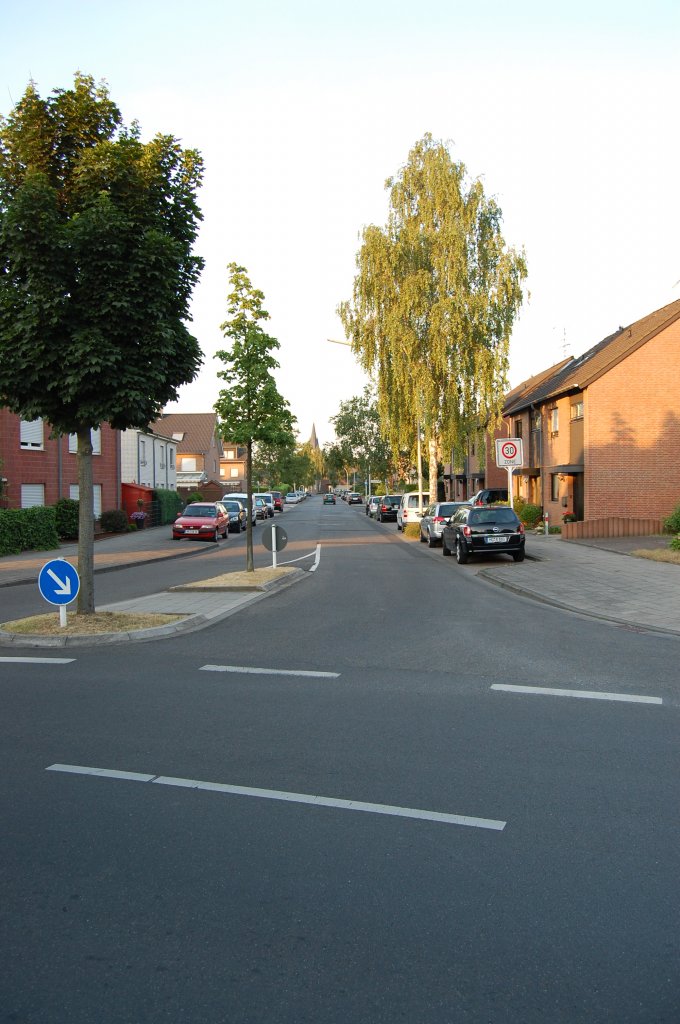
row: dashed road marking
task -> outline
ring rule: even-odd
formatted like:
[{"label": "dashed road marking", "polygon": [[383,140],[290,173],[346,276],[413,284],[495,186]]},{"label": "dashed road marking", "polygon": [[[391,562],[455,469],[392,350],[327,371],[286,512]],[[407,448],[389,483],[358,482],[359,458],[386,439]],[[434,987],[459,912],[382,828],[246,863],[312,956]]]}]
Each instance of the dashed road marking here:
[{"label": "dashed road marking", "polygon": [[86,775],[127,781],[146,782],[167,786],[193,789],[224,794],[310,805],[335,809],[361,812],[428,821],[436,823],[457,825],[497,831],[503,831],[507,822],[499,820],[428,810],[282,791],[246,787],[212,782],[65,764],[48,765],[47,771]]},{"label": "dashed road marking", "polygon": [[490,689],[494,690],[533,695],[567,697],[586,699],[662,705],[664,701],[660,698],[642,695],[604,692],[542,687],[535,687],[505,684],[493,684]]},{"label": "dashed road marking", "polygon": [[300,670],[287,670],[268,668],[236,666],[230,665],[205,665],[200,667],[200,671],[222,672],[227,673],[242,674],[275,675],[314,678],[339,678],[340,673],[322,671]]},{"label": "dashed road marking", "polygon": [[77,660],[73,658],[52,658],[30,657],[0,657],[0,662],[5,663],[21,663],[44,664],[67,664]]}]

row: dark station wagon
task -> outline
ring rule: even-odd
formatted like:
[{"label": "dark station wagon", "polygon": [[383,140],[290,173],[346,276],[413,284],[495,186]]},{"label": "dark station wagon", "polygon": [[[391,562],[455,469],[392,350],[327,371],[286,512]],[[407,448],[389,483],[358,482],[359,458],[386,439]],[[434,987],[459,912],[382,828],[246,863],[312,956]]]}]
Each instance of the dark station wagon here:
[{"label": "dark station wagon", "polygon": [[455,553],[458,564],[465,564],[471,555],[485,555],[507,553],[517,562],[523,561],[525,557],[525,535],[523,525],[511,507],[490,506],[482,507],[461,507],[445,525],[442,531],[442,554],[448,556]]}]

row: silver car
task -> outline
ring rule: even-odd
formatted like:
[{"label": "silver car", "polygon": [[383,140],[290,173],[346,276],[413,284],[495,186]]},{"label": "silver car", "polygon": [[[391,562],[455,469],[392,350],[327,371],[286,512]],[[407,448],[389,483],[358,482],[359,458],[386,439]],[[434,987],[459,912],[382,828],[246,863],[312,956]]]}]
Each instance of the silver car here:
[{"label": "silver car", "polygon": [[372,496],[366,500],[365,514],[372,518],[376,518],[380,500],[379,496]]},{"label": "silver car", "polygon": [[470,506],[469,502],[450,502],[435,502],[427,506],[420,521],[420,541],[427,544],[431,547],[441,545],[443,528],[451,516],[460,508]]}]

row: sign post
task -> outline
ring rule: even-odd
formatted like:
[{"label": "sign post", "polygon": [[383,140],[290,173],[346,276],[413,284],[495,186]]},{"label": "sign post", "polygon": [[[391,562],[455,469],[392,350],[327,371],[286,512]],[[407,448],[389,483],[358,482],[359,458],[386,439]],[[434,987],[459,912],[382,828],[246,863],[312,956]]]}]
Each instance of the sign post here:
[{"label": "sign post", "polygon": [[66,605],[75,600],[79,591],[80,583],[78,572],[71,564],[64,559],[60,558],[49,561],[41,568],[38,579],[38,584],[41,595],[48,603],[59,606],[60,612],[60,627],[64,628],[67,624]]},{"label": "sign post", "polygon": [[521,438],[506,438],[504,439],[497,439],[495,443],[496,449],[496,463],[498,467],[506,467],[508,476],[508,501],[511,507],[513,507],[512,480],[514,467],[519,467],[523,465],[523,446]]},{"label": "sign post", "polygon": [[266,549],[272,551],[273,557],[273,568],[277,568],[277,552],[283,550],[287,544],[287,535],[284,529],[278,525],[273,523],[263,527],[262,538],[262,543]]}]

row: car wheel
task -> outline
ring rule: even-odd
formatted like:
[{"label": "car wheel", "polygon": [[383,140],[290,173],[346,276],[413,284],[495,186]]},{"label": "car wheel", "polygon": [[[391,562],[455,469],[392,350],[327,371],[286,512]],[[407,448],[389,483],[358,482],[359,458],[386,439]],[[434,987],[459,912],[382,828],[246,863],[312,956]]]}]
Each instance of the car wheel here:
[{"label": "car wheel", "polygon": [[212,539],[214,543],[218,543],[219,537],[219,532],[217,528],[216,528],[213,536]]},{"label": "car wheel", "polygon": [[451,552],[446,543],[444,538],[442,536],[442,552],[443,556],[450,556]]},{"label": "car wheel", "polygon": [[512,557],[515,562],[520,562],[524,561],[525,557],[525,553],[524,548],[516,552],[513,552]]},{"label": "car wheel", "polygon": [[467,551],[464,547],[459,538],[456,541],[456,559],[458,564],[466,564],[468,560],[468,555]]},{"label": "car wheel", "polygon": [[383,519],[382,514],[378,514],[377,518],[378,522],[382,523],[383,521]]},{"label": "car wheel", "polygon": [[172,540],[177,541],[179,541],[181,538],[178,536],[174,536],[173,534]]},{"label": "car wheel", "polygon": [[429,531],[428,532],[427,542],[429,547],[432,548],[436,546],[436,539],[434,539]]},{"label": "car wheel", "polygon": [[427,539],[424,535],[421,528],[419,535],[419,539],[421,543],[426,543]]},{"label": "car wheel", "polygon": [[402,527],[397,520],[397,530],[400,531],[401,531]]}]

